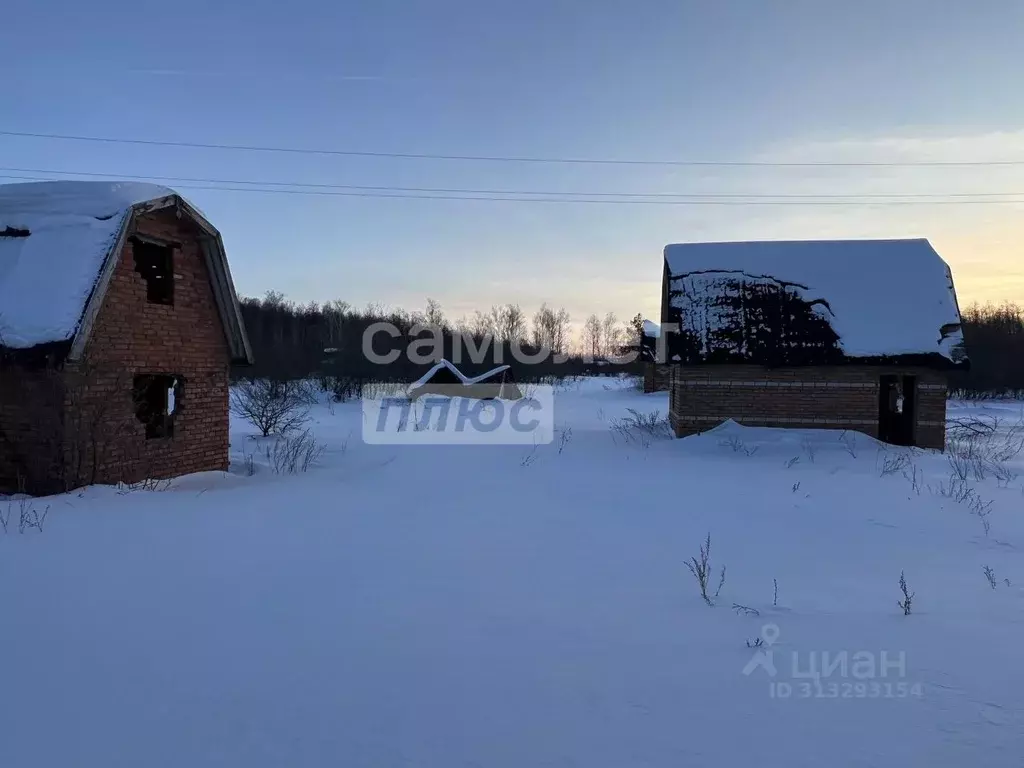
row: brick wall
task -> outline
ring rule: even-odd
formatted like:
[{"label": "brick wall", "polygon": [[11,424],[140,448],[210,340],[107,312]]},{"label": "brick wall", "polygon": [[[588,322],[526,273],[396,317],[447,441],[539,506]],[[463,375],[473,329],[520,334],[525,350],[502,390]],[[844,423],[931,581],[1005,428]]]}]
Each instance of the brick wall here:
[{"label": "brick wall", "polygon": [[[228,386],[229,352],[210,284],[210,277],[197,240],[198,232],[191,220],[177,218],[172,208],[137,217],[135,233],[181,244],[174,252],[174,306],[148,302],[145,280],[136,272],[131,240],[127,242],[114,273],[81,362],[66,365],[65,413],[67,462],[78,483],[108,483],[175,476],[196,471],[228,469]],[[144,425],[134,416],[133,379],[136,374],[177,374],[185,379],[174,420],[173,436],[147,439]]]},{"label": "brick wall", "polygon": [[647,393],[661,391],[667,391],[669,387],[670,366],[649,362],[644,364],[644,392]]},{"label": "brick wall", "polygon": [[65,490],[62,454],[63,428],[61,416],[61,403],[63,399],[63,384],[61,374],[51,366],[39,365],[27,366],[4,360],[0,365],[0,492],[56,493]]},{"label": "brick wall", "polygon": [[670,420],[677,437],[708,430],[729,418],[748,426],[851,429],[876,437],[878,433],[879,380],[882,374],[917,375],[917,400],[914,414],[916,443],[922,447],[944,448],[946,393],[946,377],[941,373],[927,369],[868,366],[847,366],[770,369],[757,366],[727,365],[686,366],[672,365],[670,369]]}]

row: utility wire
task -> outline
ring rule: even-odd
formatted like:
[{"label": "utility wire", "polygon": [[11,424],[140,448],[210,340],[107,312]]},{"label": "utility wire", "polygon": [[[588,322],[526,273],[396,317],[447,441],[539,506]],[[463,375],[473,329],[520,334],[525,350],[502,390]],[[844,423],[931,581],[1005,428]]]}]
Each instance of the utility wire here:
[{"label": "utility wire", "polygon": [[0,171],[23,174],[44,174],[152,181],[162,181],[213,184],[249,185],[273,187],[298,187],[320,189],[338,189],[389,192],[444,193],[452,194],[558,196],[628,198],[749,199],[822,199],[879,198],[883,199],[900,198],[970,198],[1019,197],[1024,196],[1024,192],[960,192],[938,193],[688,193],[660,193],[515,190],[480,189],[429,187],[377,186],[323,183],[267,181],[150,175],[116,174],[110,173],[0,167]]},{"label": "utility wire", "polygon": [[509,163],[620,165],[695,167],[967,167],[1024,166],[1024,160],[919,161],[863,162],[806,161],[802,162],[754,161],[663,160],[511,156],[440,154],[349,150],[193,142],[146,139],[105,137],[0,130],[0,135],[15,137],[88,142],[209,149],[318,155],[431,160],[496,162]]},{"label": "utility wire", "polygon": [[[398,193],[275,188],[182,184],[178,188],[195,190],[336,197],[379,198],[429,200],[548,203],[622,205],[711,206],[869,206],[938,205],[999,204],[1024,204],[1024,198],[1014,199],[912,200],[764,200],[728,200],[716,199],[672,200],[602,199],[567,197],[561,198],[535,197],[501,197],[481,195],[434,195]],[[36,176],[0,175],[1,178],[23,181],[54,181],[58,179]]]}]

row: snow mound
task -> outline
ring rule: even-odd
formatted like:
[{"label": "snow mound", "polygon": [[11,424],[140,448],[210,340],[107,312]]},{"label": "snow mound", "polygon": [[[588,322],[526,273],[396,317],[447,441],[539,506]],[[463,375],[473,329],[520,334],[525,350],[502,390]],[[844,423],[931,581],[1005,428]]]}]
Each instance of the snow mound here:
[{"label": "snow mound", "polygon": [[0,185],[0,345],[16,348],[28,348],[42,343],[66,341],[73,338],[86,303],[109,252],[116,242],[134,205],[177,194],[169,188],[142,183],[60,181]]}]

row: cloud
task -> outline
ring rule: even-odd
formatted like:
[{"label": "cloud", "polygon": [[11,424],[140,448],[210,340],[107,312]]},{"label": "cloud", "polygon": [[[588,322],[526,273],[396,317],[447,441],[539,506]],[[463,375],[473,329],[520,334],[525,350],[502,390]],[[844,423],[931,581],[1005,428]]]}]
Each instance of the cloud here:
[{"label": "cloud", "polygon": [[760,154],[754,159],[769,162],[965,162],[1024,161],[1024,131],[996,131],[962,134],[941,134],[932,129],[895,135],[871,137],[852,137],[818,140],[798,140],[775,145]]},{"label": "cloud", "polygon": [[[243,76],[248,79],[256,78],[262,82],[270,80],[308,80],[310,74],[277,69],[261,72],[253,70],[239,71],[208,70],[177,68],[133,68],[128,70],[127,74],[160,77],[201,78],[230,78],[237,79]],[[368,74],[336,74],[328,72],[318,71],[316,75],[318,82],[367,82],[388,80],[385,76]]]}]

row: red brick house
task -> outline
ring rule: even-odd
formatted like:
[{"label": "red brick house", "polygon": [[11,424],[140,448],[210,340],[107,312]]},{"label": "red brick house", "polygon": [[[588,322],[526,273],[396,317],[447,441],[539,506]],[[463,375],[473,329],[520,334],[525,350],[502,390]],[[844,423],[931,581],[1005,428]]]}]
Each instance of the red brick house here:
[{"label": "red brick house", "polygon": [[950,269],[926,240],[886,240],[697,243],[670,245],[664,251],[662,302],[662,361],[669,366],[670,420],[677,437],[705,431],[728,419],[752,426],[851,429],[891,443],[943,449],[948,371],[968,366],[956,296]]},{"label": "red brick house", "polygon": [[134,482],[228,467],[228,378],[230,364],[253,362],[220,234],[200,212],[171,189],[147,184],[67,181],[0,185],[0,490],[52,494],[90,483]]}]

